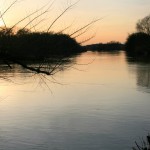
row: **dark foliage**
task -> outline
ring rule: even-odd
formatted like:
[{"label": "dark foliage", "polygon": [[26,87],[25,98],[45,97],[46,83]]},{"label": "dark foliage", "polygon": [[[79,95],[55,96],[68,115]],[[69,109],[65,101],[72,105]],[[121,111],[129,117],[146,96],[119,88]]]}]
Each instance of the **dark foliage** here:
[{"label": "dark foliage", "polygon": [[132,56],[139,57],[149,57],[150,55],[150,35],[149,35],[145,33],[140,32],[138,33],[134,33],[130,35],[129,36],[125,44],[125,48],[127,52],[127,54]]},{"label": "dark foliage", "polygon": [[[32,12],[28,15],[24,17],[17,22],[12,26],[9,29],[5,21],[5,15],[10,11],[12,7],[20,1],[16,0],[13,0],[4,11],[0,12],[0,18],[3,22],[4,23],[4,27],[0,27],[0,62],[4,62],[8,66],[11,68],[10,62],[11,63],[17,64],[31,71],[33,71],[38,73],[42,73],[44,72],[33,67],[32,68],[26,64],[27,61],[33,61],[37,60],[44,61],[41,63],[45,63],[45,60],[49,60],[53,58],[58,58],[60,63],[57,63],[56,68],[62,64],[62,60],[67,59],[72,55],[76,54],[83,51],[83,47],[79,45],[95,37],[93,36],[79,43],[75,40],[78,37],[84,34],[88,29],[93,24],[97,22],[102,19],[95,19],[90,22],[87,24],[75,30],[69,35],[63,34],[63,32],[69,28],[71,27],[69,26],[58,33],[52,33],[51,30],[55,23],[79,2],[79,0],[78,0],[73,3],[68,3],[66,8],[50,23],[47,29],[43,32],[31,32],[30,29],[31,30],[36,27],[48,17],[44,16],[46,17],[43,16],[48,13],[50,10],[55,0],[54,1],[50,1],[35,11]],[[17,29],[17,26],[21,26],[19,24],[24,22],[24,21],[28,19],[30,19],[20,30],[16,32],[13,31]],[[47,72],[47,71],[43,74],[52,74],[51,71]],[[38,23],[35,24],[35,21],[39,19]],[[25,29],[32,25],[29,30]],[[26,61],[25,64],[23,61]],[[51,70],[54,71],[54,69]]]},{"label": "dark foliage", "polygon": [[[1,28],[0,33],[0,62],[5,64],[10,68],[8,69],[12,69],[12,64],[16,64],[26,69],[36,73],[40,73],[48,75],[52,75],[63,67],[64,65],[67,66],[66,62],[68,61],[71,56],[76,54],[82,51],[82,47],[76,42],[76,40],[65,34],[59,34],[44,32],[31,32],[30,30],[26,29],[22,29],[15,32],[10,28]],[[31,62],[33,63],[38,62],[38,65],[34,66],[29,64]]]},{"label": "dark foliage", "polygon": [[81,46],[77,43],[75,39],[71,38],[69,35],[63,34],[59,34],[40,32],[31,32],[28,30],[20,30],[16,33],[12,32],[14,31],[9,31],[9,29],[5,30],[7,31],[4,30],[0,32],[0,53],[6,56],[10,56],[14,58],[21,59],[34,59],[32,58],[41,59],[50,57],[54,55],[62,55],[64,56],[76,53],[81,51]]},{"label": "dark foliage", "polygon": [[85,49],[90,50],[88,49],[95,51],[110,51],[119,50],[123,50],[124,49],[124,45],[118,42],[111,42],[107,43],[102,43],[90,45],[85,46]]}]

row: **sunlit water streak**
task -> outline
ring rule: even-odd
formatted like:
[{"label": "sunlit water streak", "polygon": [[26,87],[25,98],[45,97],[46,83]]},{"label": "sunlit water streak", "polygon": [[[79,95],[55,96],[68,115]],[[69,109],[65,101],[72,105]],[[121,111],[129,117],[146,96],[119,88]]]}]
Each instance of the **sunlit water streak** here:
[{"label": "sunlit water streak", "polygon": [[150,130],[150,77],[150,64],[134,63],[127,60],[125,53],[121,51],[116,53],[108,53],[88,52],[76,57],[74,66],[55,75],[55,79],[63,85],[47,82],[49,89],[39,81],[38,76],[32,77],[28,74],[15,72],[6,74],[9,76],[15,76],[14,80],[18,85],[1,79],[0,92],[0,150],[30,150],[34,149],[39,150],[111,150],[121,149],[126,150],[134,146],[134,141],[146,135]]}]

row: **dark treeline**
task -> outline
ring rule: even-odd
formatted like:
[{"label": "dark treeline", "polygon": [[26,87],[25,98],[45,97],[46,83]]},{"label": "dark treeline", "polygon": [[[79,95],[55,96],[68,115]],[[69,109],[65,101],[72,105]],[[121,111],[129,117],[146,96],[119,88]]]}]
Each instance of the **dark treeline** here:
[{"label": "dark treeline", "polygon": [[110,51],[119,50],[123,50],[124,48],[124,44],[117,42],[110,42],[108,43],[104,43],[94,44],[85,46],[83,47],[87,50],[100,51]]},{"label": "dark treeline", "polygon": [[61,34],[41,32],[30,32],[30,31],[26,29],[17,31],[16,33],[8,29],[4,29],[0,31],[0,51],[1,57],[6,56],[10,56],[14,58],[21,59],[35,59],[33,58],[39,59],[51,57],[55,55],[62,55],[67,56],[81,51],[82,49],[82,47],[77,43],[75,39],[71,38],[70,36],[65,34]]},{"label": "dark treeline", "polygon": [[[7,65],[8,69],[13,69],[14,64],[16,64],[28,70],[36,73],[40,73],[48,75],[52,75],[56,73],[59,70],[61,70],[67,66],[68,66],[66,62],[74,55],[82,51],[82,48],[74,38],[72,38],[68,35],[60,33],[46,32],[31,32],[30,30],[26,29],[16,31],[16,32],[9,28],[1,28],[0,31],[0,61],[1,65],[2,63]],[[32,65],[35,64],[37,65]]]},{"label": "dark treeline", "polygon": [[125,50],[126,50],[128,55],[134,57],[138,59],[148,58],[149,60],[150,56],[150,15],[147,16],[137,22],[136,27],[137,32],[133,33],[129,35],[125,44]]},{"label": "dark treeline", "polygon": [[150,35],[145,33],[139,32],[138,33],[134,33],[130,35],[129,36],[126,42],[125,47],[126,50],[128,55],[136,57],[141,57],[139,58],[143,57],[146,58],[144,57],[149,57],[150,55]]},{"label": "dark treeline", "polygon": [[[78,43],[76,39],[82,35],[95,23],[102,19],[95,19],[84,25],[78,28],[71,33],[65,34],[65,33],[72,25],[68,26],[57,33],[52,31],[52,27],[71,9],[79,2],[78,0],[73,3],[69,2],[65,8],[61,12],[61,13],[50,22],[46,25],[46,29],[42,32],[36,29],[43,21],[48,19],[46,15],[49,13],[55,1],[50,1],[46,4],[42,6],[38,9],[30,13],[8,28],[6,21],[5,20],[5,16],[16,4],[20,2],[19,0],[13,0],[7,8],[2,11],[0,9],[0,18],[5,26],[0,28],[0,63],[2,62],[12,69],[11,64],[16,64],[21,66],[26,69],[27,69],[36,73],[42,73],[50,75],[62,64],[62,60],[67,59],[73,55],[83,51],[83,47],[80,45],[91,39],[93,36]],[[57,58],[59,61],[53,68],[51,64],[46,67],[48,68],[44,73],[40,66],[46,61],[52,61]],[[34,67],[30,67],[25,61],[31,60],[29,61],[43,60],[39,65],[38,69]],[[30,20],[21,27],[20,24],[27,20],[28,19]],[[15,31],[20,26],[21,30]],[[36,32],[33,32],[33,27]]]}]

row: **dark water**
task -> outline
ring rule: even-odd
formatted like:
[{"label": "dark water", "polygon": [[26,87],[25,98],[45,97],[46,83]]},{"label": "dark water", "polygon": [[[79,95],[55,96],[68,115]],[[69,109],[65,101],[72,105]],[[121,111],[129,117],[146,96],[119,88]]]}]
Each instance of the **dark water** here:
[{"label": "dark water", "polygon": [[[8,81],[1,79],[0,84],[0,150],[121,150],[131,149],[135,140],[139,141],[139,137],[145,137],[150,131],[150,64],[141,62],[135,62],[128,58],[126,56],[124,52],[107,53],[88,52],[80,55],[75,58],[74,65],[67,69],[60,72],[54,76],[55,80],[50,77],[49,80],[39,76],[22,73],[18,71],[10,72],[1,71],[1,76],[4,75],[10,77],[13,82]],[[53,83],[54,81],[61,84]]]}]

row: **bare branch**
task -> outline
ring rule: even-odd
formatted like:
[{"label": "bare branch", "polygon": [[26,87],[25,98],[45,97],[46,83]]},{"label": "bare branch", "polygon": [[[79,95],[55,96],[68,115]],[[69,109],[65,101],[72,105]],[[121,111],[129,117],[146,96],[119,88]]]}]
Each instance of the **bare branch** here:
[{"label": "bare branch", "polygon": [[85,40],[79,43],[80,44],[82,44],[90,40],[95,37],[95,34],[92,35],[92,36]]},{"label": "bare branch", "polygon": [[34,27],[35,30],[35,26],[36,27],[41,23],[47,19],[43,19],[41,20],[31,27],[30,29],[31,31]]},{"label": "bare branch", "polygon": [[72,25],[73,24],[70,25],[58,32],[59,33],[57,34],[62,33],[66,30],[70,28]]},{"label": "bare branch", "polygon": [[59,30],[58,34],[61,33],[62,33],[68,29],[72,27],[75,21],[75,20],[71,23],[72,24],[66,27],[60,31]]},{"label": "bare branch", "polygon": [[75,39],[80,36],[86,33],[90,28],[90,26],[82,32],[77,35],[74,37],[73,38]]},{"label": "bare branch", "polygon": [[147,16],[137,22],[136,27],[137,31],[139,32],[143,32],[147,34],[150,34],[150,15]]},{"label": "bare branch", "polygon": [[77,4],[80,0],[76,1],[78,2],[73,3],[73,4],[68,6],[57,18],[53,21],[49,27],[48,26],[47,32],[49,32],[52,26],[56,23],[58,19],[62,17],[67,11]]},{"label": "bare branch", "polygon": [[29,71],[35,72],[39,74],[39,73],[49,75],[51,75],[51,73],[43,70],[38,69],[40,68],[31,67],[17,60],[13,59],[11,59],[12,62],[17,64],[21,66],[26,69],[31,70]]},{"label": "bare branch", "polygon": [[41,16],[48,12],[48,10],[45,11],[39,15],[35,17],[26,24],[22,29],[24,29],[35,20]]},{"label": "bare branch", "polygon": [[[33,12],[19,21],[11,27],[11,30],[19,24],[31,16],[35,14],[45,8],[50,2],[49,2],[37,10]],[[53,4],[55,0],[50,4],[51,5],[47,8],[50,8]]]},{"label": "bare branch", "polygon": [[1,10],[0,13],[0,17],[2,20],[4,24],[5,28],[7,28],[7,26],[1,13]]},{"label": "bare branch", "polygon": [[86,28],[95,23],[98,22],[98,21],[104,19],[102,18],[94,20],[82,27],[77,30],[71,34],[69,35],[72,36]]},{"label": "bare branch", "polygon": [[16,4],[18,0],[16,0],[12,2],[8,7],[1,15],[2,18],[6,13],[7,13],[9,9],[13,7],[13,5],[15,5]]}]

